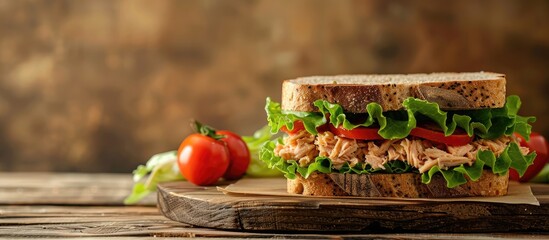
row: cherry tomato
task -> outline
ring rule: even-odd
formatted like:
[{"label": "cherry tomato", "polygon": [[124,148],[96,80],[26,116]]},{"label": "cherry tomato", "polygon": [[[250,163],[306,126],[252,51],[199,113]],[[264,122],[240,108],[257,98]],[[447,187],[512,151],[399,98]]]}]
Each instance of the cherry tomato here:
[{"label": "cherry tomato", "polygon": [[410,133],[410,135],[428,140],[435,142],[441,143],[445,144],[449,146],[460,146],[465,145],[469,143],[473,140],[473,136],[467,135],[464,131],[460,129],[456,129],[453,134],[449,136],[445,136],[443,132],[421,127],[415,127]]},{"label": "cherry tomato", "polygon": [[525,182],[536,176],[543,168],[548,161],[549,155],[549,146],[547,141],[543,136],[536,132],[532,132],[530,135],[530,141],[526,141],[523,137],[518,134],[514,135],[518,137],[520,146],[527,147],[532,151],[535,151],[537,155],[532,165],[530,165],[522,177],[520,177],[517,171],[511,168],[509,174],[511,180],[517,180],[521,182]]},{"label": "cherry tomato", "polygon": [[229,157],[230,161],[229,165],[226,171],[223,176],[225,179],[230,180],[238,179],[244,175],[250,163],[250,153],[248,148],[246,144],[239,135],[229,131],[224,130],[220,130],[215,133],[226,137],[219,140],[225,142],[229,153]]},{"label": "cherry tomato", "polygon": [[342,137],[354,139],[367,140],[379,140],[384,139],[378,133],[379,128],[359,127],[349,130],[343,128],[342,126],[336,127],[330,124],[329,128],[332,133],[337,136]]},{"label": "cherry tomato", "polygon": [[181,144],[178,150],[178,165],[182,174],[188,181],[201,186],[214,184],[226,171],[229,166],[229,152],[225,142],[200,134],[196,133],[188,136]]}]

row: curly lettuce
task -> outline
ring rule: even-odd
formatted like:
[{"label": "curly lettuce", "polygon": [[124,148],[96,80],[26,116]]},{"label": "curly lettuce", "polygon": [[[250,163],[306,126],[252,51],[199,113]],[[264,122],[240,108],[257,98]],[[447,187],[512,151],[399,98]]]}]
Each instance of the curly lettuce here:
[{"label": "curly lettuce", "polygon": [[[407,137],[418,122],[429,121],[436,123],[442,130],[446,136],[453,134],[457,127],[461,128],[469,135],[484,139],[494,139],[504,135],[509,136],[516,132],[528,140],[531,132],[531,123],[535,121],[535,117],[525,117],[517,115],[520,108],[521,102],[519,96],[509,96],[503,108],[443,112],[436,103],[414,98],[408,98],[403,103],[404,110],[385,112],[379,104],[371,103],[366,106],[367,117],[361,122],[351,122],[340,105],[321,100],[314,101],[314,105],[318,108],[319,112],[306,112],[282,111],[280,104],[267,99],[266,110],[271,131],[276,132],[284,126],[290,130],[294,129],[294,121],[302,121],[307,131],[312,134],[317,134],[316,128],[329,122],[335,126],[341,126],[346,129],[375,126],[379,128],[378,134],[386,139],[401,139]],[[507,174],[509,168],[514,168],[521,177],[535,158],[535,152],[524,156],[516,143],[510,143],[497,158],[490,150],[477,151],[476,160],[473,165],[462,165],[446,169],[440,169],[437,165],[421,175],[422,182],[428,185],[435,174],[441,174],[447,182],[447,187],[452,188],[466,183],[468,178],[475,181],[481,177],[483,169],[490,169],[493,173],[501,175]],[[274,149],[278,140],[264,143],[260,151],[260,159],[266,163],[270,168],[279,169],[287,178],[294,179],[297,173],[306,178],[313,172],[330,173],[343,173],[366,174],[378,172],[391,173],[418,172],[404,161],[390,161],[381,169],[373,169],[369,164],[358,164],[351,166],[346,163],[338,169],[334,168],[330,158],[318,156],[314,162],[306,166],[301,166],[294,160],[285,160],[274,154]]]},{"label": "curly lettuce", "polygon": [[447,187],[452,188],[458,186],[467,182],[466,175],[473,181],[477,181],[481,176],[484,167],[490,168],[494,174],[504,175],[508,173],[509,168],[515,168],[521,177],[525,172],[528,166],[532,164],[536,156],[535,151],[527,155],[522,155],[518,145],[513,142],[506,147],[501,155],[496,158],[493,152],[486,150],[477,151],[476,160],[472,166],[463,165],[446,170],[442,170],[436,165],[427,172],[422,174],[422,183],[429,184],[434,174],[440,172],[446,181],[447,183]]},{"label": "curly lettuce", "polygon": [[266,125],[258,130],[251,136],[241,136],[247,145],[250,152],[250,163],[246,172],[246,176],[262,178],[263,177],[278,177],[283,176],[281,172],[274,169],[270,169],[263,161],[259,160],[259,151],[264,143],[270,141],[276,137],[270,132],[270,128]]},{"label": "curly lettuce", "polygon": [[295,179],[297,173],[307,179],[313,172],[328,173],[344,173],[365,174],[378,172],[393,173],[403,173],[412,171],[414,169],[404,161],[391,161],[385,164],[383,169],[380,168],[374,169],[370,165],[361,163],[351,166],[346,162],[338,169],[333,168],[332,162],[328,157],[318,156],[313,162],[306,166],[300,166],[298,162],[294,160],[286,160],[274,154],[274,149],[277,142],[281,140],[279,138],[278,140],[265,143],[260,151],[260,159],[264,161],[270,169],[277,169],[283,173],[286,178]]},{"label": "curly lettuce", "polygon": [[306,130],[311,133],[317,134],[316,128],[327,123],[326,118],[322,114],[314,112],[282,111],[280,103],[274,102],[267,98],[266,103],[265,109],[267,113],[267,119],[272,133],[276,133],[284,126],[290,130],[293,130],[295,120],[296,121],[302,121]]},{"label": "curly lettuce", "polygon": [[139,165],[133,172],[134,185],[131,194],[124,199],[124,204],[135,204],[137,203],[150,194],[156,191],[158,183],[171,181],[184,180],[184,178],[181,174],[177,165],[177,157],[176,155],[177,151],[169,151],[163,153],[155,154],[147,161],[146,165]]},{"label": "curly lettuce", "polygon": [[[473,181],[477,181],[482,175],[483,169],[488,168],[495,174],[506,175],[510,167],[514,169],[522,176],[526,170],[528,166],[532,164],[536,156],[534,152],[527,155],[522,155],[518,146],[515,142],[508,145],[500,156],[496,158],[493,152],[486,150],[477,152],[476,161],[470,166],[465,164],[447,169],[441,169],[436,165],[428,171],[421,174],[422,182],[426,184],[430,183],[433,176],[438,173],[442,175],[446,182],[448,188],[453,188],[467,182],[466,175]],[[331,160],[327,157],[318,156],[312,163],[306,166],[300,166],[298,162],[294,160],[286,160],[274,154],[274,149],[278,140],[265,143],[260,151],[260,159],[266,163],[269,168],[276,169],[283,173],[286,178],[292,179],[296,179],[296,174],[300,174],[302,177],[307,178],[314,172],[327,173],[350,173],[354,174],[387,173],[397,173],[418,172],[418,170],[409,165],[405,162],[396,160],[387,162],[384,166],[385,169],[378,168],[374,169],[370,165],[359,163],[351,167],[347,162],[339,169],[334,168]]]},{"label": "curly lettuce", "polygon": [[452,135],[456,128],[460,127],[470,136],[476,135],[484,139],[494,139],[504,135],[508,136],[516,132],[528,140],[531,130],[531,123],[535,121],[535,117],[524,117],[517,115],[521,102],[519,96],[508,96],[505,106],[501,108],[446,112],[441,110],[437,103],[415,98],[408,98],[403,103],[404,110],[384,112],[381,106],[377,103],[370,103],[366,106],[367,118],[359,123],[352,123],[340,105],[331,103],[324,100],[318,100],[313,103],[318,108],[319,112],[307,112],[283,111],[278,103],[271,101],[268,97],[265,109],[267,113],[268,122],[272,132],[276,132],[284,126],[292,131],[295,120],[303,122],[306,130],[312,134],[317,134],[316,128],[325,124],[328,118],[330,123],[337,127],[341,126],[348,130],[359,127],[379,126],[378,134],[386,139],[402,139],[409,135],[411,131],[415,127],[418,120],[425,120],[436,123],[442,130],[446,136]]}]

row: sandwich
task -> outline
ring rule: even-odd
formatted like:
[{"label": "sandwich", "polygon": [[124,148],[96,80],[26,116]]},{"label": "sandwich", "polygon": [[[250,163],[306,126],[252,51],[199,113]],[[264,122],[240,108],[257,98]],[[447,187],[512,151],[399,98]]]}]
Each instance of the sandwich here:
[{"label": "sandwich", "polygon": [[506,96],[506,80],[504,74],[485,72],[470,73],[444,73],[393,75],[349,75],[305,77],[284,81],[282,85],[282,102],[278,103],[267,98],[265,110],[271,131],[285,133],[282,137],[264,144],[260,151],[260,158],[270,167],[282,171],[287,179],[287,192],[297,194],[323,196],[395,197],[408,198],[436,198],[482,196],[498,196],[507,194],[509,168],[516,169],[521,176],[535,159],[535,153],[518,144],[517,134],[528,140],[535,118],[517,115],[521,104],[519,96]]}]

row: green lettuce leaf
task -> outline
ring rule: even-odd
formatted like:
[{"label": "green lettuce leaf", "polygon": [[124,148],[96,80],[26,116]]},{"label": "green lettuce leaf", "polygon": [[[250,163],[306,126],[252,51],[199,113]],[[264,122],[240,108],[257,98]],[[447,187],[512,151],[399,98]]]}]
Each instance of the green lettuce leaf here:
[{"label": "green lettuce leaf", "polygon": [[511,143],[504,153],[511,161],[510,167],[516,170],[522,178],[528,167],[532,164],[535,159],[537,154],[534,152],[532,152],[527,155],[522,155],[522,154],[517,143]]},{"label": "green lettuce leaf", "polygon": [[271,141],[274,136],[270,131],[270,127],[266,125],[262,128],[258,130],[251,136],[241,136],[247,145],[250,152],[250,163],[246,172],[246,175],[252,177],[281,177],[282,173],[274,169],[270,169],[263,161],[259,160],[259,151],[262,145],[266,142]]},{"label": "green lettuce leaf", "polygon": [[343,108],[339,105],[330,103],[324,100],[318,100],[314,102],[314,104],[322,114],[322,116],[329,116],[330,123],[337,127],[342,126],[346,129],[352,129],[358,127],[367,127],[371,126],[376,122],[379,126],[379,134],[386,139],[397,139],[406,137],[416,125],[416,120],[412,113],[408,111],[408,120],[400,120],[396,116],[390,117],[399,113],[395,112],[384,113],[382,107],[377,103],[371,103],[366,106],[368,117],[364,122],[357,124],[351,123],[343,111]]},{"label": "green lettuce leaf", "polygon": [[282,111],[280,104],[272,101],[267,97],[265,110],[267,111],[268,124],[271,128],[271,133],[276,133],[285,125],[289,130],[293,130],[294,122],[298,120],[303,122],[305,129],[313,134],[317,134],[316,128],[326,123],[326,119],[322,114],[318,113],[299,112],[287,111]]},{"label": "green lettuce leaf", "polygon": [[[506,175],[510,167],[514,169],[522,176],[529,165],[531,165],[536,155],[534,152],[524,156],[520,151],[519,147],[516,143],[512,143],[507,146],[502,154],[496,158],[493,152],[486,150],[477,152],[476,161],[470,166],[464,164],[445,170],[435,166],[428,171],[421,174],[422,182],[426,184],[430,183],[434,175],[440,173],[444,178],[447,183],[447,188],[453,188],[467,182],[467,177],[476,182],[481,176],[484,168],[491,169],[493,173],[501,175]],[[346,162],[340,169],[334,169],[330,158],[318,156],[310,165],[302,167],[296,160],[286,160],[274,154],[274,149],[280,140],[266,142],[260,150],[260,159],[266,163],[268,167],[279,170],[289,179],[295,179],[297,172],[303,177],[308,178],[312,172],[329,173],[339,173],[368,174],[377,172],[384,173],[396,173],[419,172],[404,161],[390,161],[384,165],[385,169],[378,168],[373,170],[369,164],[357,164],[352,167]]]},{"label": "green lettuce leaf", "polygon": [[301,167],[297,161],[293,160],[289,160],[287,161],[280,157],[274,154],[274,149],[278,141],[271,141],[264,144],[260,151],[260,159],[266,163],[269,168],[277,169],[283,173],[286,178],[292,179],[296,179],[296,173],[298,173],[305,178],[308,178],[313,172],[328,173],[342,173],[367,174],[376,172],[395,173],[404,173],[413,171],[413,167],[402,161],[390,161],[384,165],[385,169],[377,168],[379,169],[373,169],[370,165],[359,163],[351,167],[348,163],[344,163],[339,170],[334,168],[332,162],[328,157],[317,156],[314,161],[307,166]]},{"label": "green lettuce leaf", "polygon": [[430,121],[435,123],[442,129],[446,136],[451,135],[457,127],[464,129],[469,136],[476,135],[485,139],[493,139],[516,132],[528,140],[531,129],[530,123],[535,122],[535,117],[524,117],[516,115],[521,104],[519,96],[509,96],[503,108],[445,112],[440,109],[438,104],[415,98],[408,98],[403,103],[404,110],[384,112],[381,106],[377,103],[371,103],[366,106],[367,118],[359,123],[352,123],[340,105],[331,103],[324,100],[318,100],[314,102],[320,113],[313,113],[289,111],[283,111],[279,104],[268,99],[265,107],[271,132],[276,132],[284,126],[291,130],[295,121],[302,121],[307,131],[313,134],[317,134],[316,128],[326,123],[326,117],[329,116],[329,122],[335,126],[341,126],[346,129],[351,129],[359,127],[379,126],[379,135],[386,139],[402,139],[409,135],[412,129],[416,127],[417,119]]},{"label": "green lettuce leaf", "polygon": [[[412,129],[416,127],[417,122],[429,121],[437,124],[447,136],[452,134],[458,127],[463,129],[470,136],[475,135],[479,138],[488,139],[494,139],[505,135],[509,136],[516,132],[528,140],[531,132],[531,123],[535,121],[535,117],[525,117],[517,115],[521,105],[520,97],[516,96],[509,96],[503,108],[445,112],[440,109],[438,104],[415,98],[408,98],[403,103],[403,110],[384,112],[381,106],[376,103],[371,103],[366,106],[367,117],[360,122],[351,122],[340,105],[317,99],[314,103],[320,113],[312,113],[283,111],[279,104],[267,99],[266,110],[271,132],[276,132],[283,126],[291,130],[295,121],[302,121],[306,130],[312,134],[317,134],[316,128],[323,125],[328,121],[335,126],[341,126],[346,129],[375,126],[379,128],[378,134],[387,139],[402,139],[409,135]],[[523,156],[517,143],[510,143],[497,159],[492,151],[478,151],[474,165],[462,165],[448,169],[440,169],[437,165],[422,175],[422,182],[428,184],[434,175],[441,173],[450,189],[466,182],[468,177],[474,181],[478,180],[481,176],[483,169],[487,168],[500,175],[507,174],[509,168],[513,168],[522,176],[535,157],[535,153]],[[338,169],[334,169],[331,160],[325,157],[318,157],[310,165],[302,167],[294,160],[287,161],[275,155],[273,151],[277,141],[281,143],[281,138],[264,144],[260,151],[260,158],[271,168],[278,169],[288,178],[294,179],[297,173],[306,178],[315,171],[326,173],[336,172],[345,173],[365,174],[377,172],[398,173],[418,171],[402,161],[391,161],[382,169],[372,169],[368,164],[358,164],[352,167],[347,164]]]},{"label": "green lettuce leaf", "polygon": [[136,204],[148,195],[156,191],[158,183],[163,182],[175,181],[184,179],[179,170],[177,163],[177,157],[176,155],[177,151],[169,151],[163,153],[155,154],[147,161],[146,165],[139,165],[133,172],[133,179],[135,183],[132,190],[131,194],[125,198],[124,203],[127,204]]},{"label": "green lettuce leaf", "polygon": [[422,174],[422,182],[428,184],[430,183],[433,175],[439,172],[443,175],[447,183],[447,187],[452,188],[460,185],[466,183],[466,179],[465,176],[468,176],[471,180],[476,181],[480,178],[484,166],[485,166],[491,169],[493,173],[501,175],[506,175],[510,167],[511,168],[516,169],[521,177],[525,172],[528,166],[532,164],[537,154],[533,152],[527,155],[522,155],[522,154],[517,143],[511,142],[504,150],[497,159],[492,151],[486,150],[477,152],[476,160],[472,166],[463,165],[446,170],[442,170],[437,166],[433,167],[426,173]]}]

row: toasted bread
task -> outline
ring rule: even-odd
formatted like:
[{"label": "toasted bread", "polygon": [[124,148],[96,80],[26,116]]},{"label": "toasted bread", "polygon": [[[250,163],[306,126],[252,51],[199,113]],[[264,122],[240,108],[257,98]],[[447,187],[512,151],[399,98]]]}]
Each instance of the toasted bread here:
[{"label": "toasted bread", "polygon": [[442,110],[467,110],[487,108],[499,108],[504,106],[506,98],[506,80],[504,74],[485,72],[477,72],[475,73],[443,73],[396,75],[353,75],[319,76],[305,77],[284,81],[282,92],[282,109],[295,111],[310,112],[316,111],[313,102],[320,99],[341,105],[346,112],[355,113],[366,113],[366,104],[373,102],[379,103],[385,111],[401,110],[403,101],[409,97],[413,97],[438,103]]},{"label": "toasted bread", "polygon": [[287,192],[292,193],[315,196],[350,196],[373,197],[427,198],[443,198],[477,196],[499,196],[507,194],[508,184],[509,179],[508,174],[502,175],[495,174],[488,170],[484,170],[480,179],[476,181],[472,181],[468,179],[468,183],[452,188],[447,188],[445,179],[439,174],[434,175],[430,184],[425,184],[421,182],[421,175],[417,173],[389,174],[385,173],[363,174],[347,174],[333,173],[329,174],[317,173],[313,173],[306,179],[298,175],[295,179],[287,179]]}]

